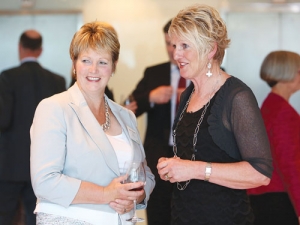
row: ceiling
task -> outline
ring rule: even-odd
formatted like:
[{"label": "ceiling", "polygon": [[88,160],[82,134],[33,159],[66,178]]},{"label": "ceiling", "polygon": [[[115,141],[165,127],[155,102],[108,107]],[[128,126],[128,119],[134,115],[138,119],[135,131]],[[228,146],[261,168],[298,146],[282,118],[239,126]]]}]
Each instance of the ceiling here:
[{"label": "ceiling", "polygon": [[9,11],[25,9],[46,10],[81,10],[83,5],[84,0],[0,0],[0,10],[3,11]]},{"label": "ceiling", "polygon": [[[0,12],[18,11],[23,10],[29,9],[36,10],[59,10],[57,11],[66,10],[71,11],[73,10],[78,11],[82,10],[83,5],[87,0],[0,0]],[[276,2],[275,6],[281,3],[291,4],[289,3],[296,3],[300,4],[300,2],[295,0],[218,0],[222,3],[232,6],[249,5],[258,3],[259,6],[265,5],[269,5]],[[172,3],[179,1],[185,1],[183,0],[172,0]],[[154,0],[157,1],[162,1],[160,0]],[[283,5],[285,4],[280,4]]]}]

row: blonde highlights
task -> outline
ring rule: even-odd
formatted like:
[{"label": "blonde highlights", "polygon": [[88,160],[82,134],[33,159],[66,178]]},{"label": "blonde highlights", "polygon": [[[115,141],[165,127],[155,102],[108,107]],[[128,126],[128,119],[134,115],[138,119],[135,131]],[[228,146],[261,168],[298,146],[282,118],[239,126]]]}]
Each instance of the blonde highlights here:
[{"label": "blonde highlights", "polygon": [[170,36],[174,35],[183,37],[193,44],[197,49],[198,53],[201,59],[206,55],[213,50],[215,43],[217,46],[217,50],[213,58],[218,61],[220,65],[223,60],[225,53],[225,49],[229,47],[230,41],[227,36],[227,29],[225,24],[218,12],[214,8],[207,5],[201,4],[197,4],[186,8],[180,11],[177,16],[173,19],[169,31]]}]

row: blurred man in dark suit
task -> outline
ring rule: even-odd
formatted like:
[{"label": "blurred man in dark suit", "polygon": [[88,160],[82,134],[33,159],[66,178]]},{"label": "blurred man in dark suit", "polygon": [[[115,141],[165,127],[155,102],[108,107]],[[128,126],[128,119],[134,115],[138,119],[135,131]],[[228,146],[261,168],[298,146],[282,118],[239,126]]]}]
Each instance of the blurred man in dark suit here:
[{"label": "blurred man in dark suit", "polygon": [[37,62],[37,58],[42,54],[42,37],[36,30],[27,30],[21,35],[19,45],[19,57],[22,64],[17,67],[3,71],[0,76],[0,173],[0,225],[11,225],[15,214],[17,210],[18,201],[20,198],[25,212],[26,222],[27,225],[36,225],[35,215],[33,213],[36,202],[36,198],[31,187],[30,176],[30,137],[29,132],[35,110],[39,102],[43,99],[65,90],[66,86],[64,78],[45,69]]},{"label": "blurred man in dark suit", "polygon": [[147,210],[148,225],[170,225],[171,213],[171,200],[172,190],[174,185],[170,182],[166,182],[160,179],[156,166],[160,157],[170,157],[174,156],[173,149],[173,142],[171,129],[176,111],[176,104],[179,96],[189,83],[185,81],[184,87],[178,88],[180,78],[180,74],[176,62],[173,58],[174,47],[172,45],[168,34],[168,30],[171,24],[171,19],[163,28],[167,53],[168,53],[169,61],[146,68],[144,76],[139,82],[136,88],[131,94],[137,103],[137,109],[135,113],[137,117],[146,112],[147,114],[147,127],[144,145],[148,165],[151,169],[153,174],[155,175],[156,185],[148,201]]}]

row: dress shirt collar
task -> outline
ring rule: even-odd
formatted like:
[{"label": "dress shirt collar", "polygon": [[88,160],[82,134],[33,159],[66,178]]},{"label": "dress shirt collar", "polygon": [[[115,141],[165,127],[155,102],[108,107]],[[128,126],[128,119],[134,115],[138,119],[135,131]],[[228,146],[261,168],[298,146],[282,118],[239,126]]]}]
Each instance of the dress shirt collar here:
[{"label": "dress shirt collar", "polygon": [[171,64],[171,69],[172,73],[174,71],[179,71],[178,66],[172,63]]},{"label": "dress shirt collar", "polygon": [[21,64],[22,64],[26,62],[37,62],[37,58],[33,57],[26,57],[21,60]]}]

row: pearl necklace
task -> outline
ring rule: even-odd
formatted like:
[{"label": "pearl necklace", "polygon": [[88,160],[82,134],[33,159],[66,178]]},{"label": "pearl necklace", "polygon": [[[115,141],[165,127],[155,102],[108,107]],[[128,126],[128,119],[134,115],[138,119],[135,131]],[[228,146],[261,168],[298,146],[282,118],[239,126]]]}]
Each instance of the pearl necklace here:
[{"label": "pearl necklace", "polygon": [[110,127],[110,117],[108,109],[108,104],[106,100],[107,99],[104,99],[105,103],[105,122],[102,126],[104,132],[106,132]]}]

